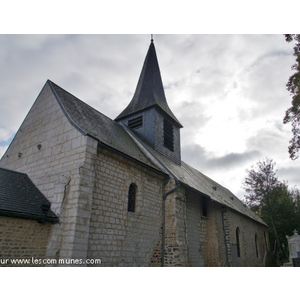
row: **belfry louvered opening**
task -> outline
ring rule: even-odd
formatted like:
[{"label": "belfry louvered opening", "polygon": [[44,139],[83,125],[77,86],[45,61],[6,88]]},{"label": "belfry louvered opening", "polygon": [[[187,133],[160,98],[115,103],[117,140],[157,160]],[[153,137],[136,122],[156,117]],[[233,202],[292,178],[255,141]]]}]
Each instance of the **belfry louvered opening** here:
[{"label": "belfry louvered opening", "polygon": [[174,151],[174,137],[173,126],[170,122],[165,119],[164,120],[164,146],[170,150],[170,151]]},{"label": "belfry louvered opening", "polygon": [[132,120],[128,120],[128,125],[131,129],[135,129],[140,128],[143,126],[143,118],[144,117],[140,116],[139,117],[131,119]]}]

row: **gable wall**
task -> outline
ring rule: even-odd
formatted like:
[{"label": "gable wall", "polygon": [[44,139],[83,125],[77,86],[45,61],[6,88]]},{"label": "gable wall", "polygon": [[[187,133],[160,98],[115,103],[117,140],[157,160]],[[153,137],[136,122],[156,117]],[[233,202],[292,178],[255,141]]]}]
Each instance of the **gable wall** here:
[{"label": "gable wall", "polygon": [[48,84],[46,84],[26,117],[12,142],[0,162],[1,167],[27,173],[32,181],[51,203],[51,210],[59,216],[60,224],[54,224],[48,246],[47,256],[59,258],[76,257],[86,257],[90,207],[90,202],[92,198],[93,180],[92,160],[97,150],[97,141],[81,133],[71,125],[54,96]]},{"label": "gable wall", "polygon": [[6,168],[22,172],[27,173],[36,186],[41,190],[51,203],[55,202],[53,191],[60,180],[59,176],[63,174],[70,175],[74,166],[78,166],[83,160],[85,156],[85,150],[86,138],[72,126],[63,113],[48,84],[46,84],[16,134],[12,142],[3,156],[0,162],[0,166]]}]

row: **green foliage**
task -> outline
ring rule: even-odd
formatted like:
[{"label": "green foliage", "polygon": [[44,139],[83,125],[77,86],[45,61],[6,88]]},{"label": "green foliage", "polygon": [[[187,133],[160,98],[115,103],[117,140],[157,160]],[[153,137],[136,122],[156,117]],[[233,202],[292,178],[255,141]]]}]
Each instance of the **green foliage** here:
[{"label": "green foliage", "polygon": [[248,175],[246,179],[245,178],[244,188],[247,193],[245,199],[248,206],[260,217],[269,225],[269,236],[271,247],[274,247],[274,242],[277,241],[277,244],[283,257],[287,258],[287,251],[288,247],[287,242],[286,235],[292,235],[294,229],[300,230],[300,192],[295,188],[290,190],[285,182],[280,182],[274,169],[275,164],[272,160],[267,158],[265,161],[257,163],[256,167],[246,171]]},{"label": "green foliage", "polygon": [[245,180],[244,187],[245,190],[248,195],[245,195],[246,204],[251,208],[257,207],[255,211],[260,211],[262,207],[266,205],[267,198],[266,196],[267,192],[278,184],[278,178],[274,169],[275,165],[272,159],[265,158],[267,159],[263,162],[259,161],[255,169],[253,166],[251,170],[247,170],[248,176]]},{"label": "green foliage", "polygon": [[285,38],[287,42],[295,42],[294,50],[294,54],[293,54],[296,58],[296,63],[292,66],[292,70],[295,70],[295,72],[289,79],[287,85],[286,83],[287,90],[291,93],[292,97],[292,105],[286,112],[283,122],[284,124],[291,123],[292,127],[292,133],[293,135],[291,140],[290,140],[288,149],[291,159],[297,159],[298,155],[297,154],[300,148],[300,34],[286,34]]},{"label": "green foliage", "polygon": [[277,185],[277,186],[270,190],[267,196],[270,207],[263,207],[261,213],[261,217],[266,223],[270,225],[269,236],[271,241],[276,241],[276,233],[272,225],[272,216],[274,221],[274,225],[277,231],[278,237],[281,244],[286,250],[288,246],[287,243],[286,235],[293,235],[293,230],[299,226],[299,222],[296,216],[296,206],[292,194],[288,189],[288,187],[285,183],[281,183]]}]

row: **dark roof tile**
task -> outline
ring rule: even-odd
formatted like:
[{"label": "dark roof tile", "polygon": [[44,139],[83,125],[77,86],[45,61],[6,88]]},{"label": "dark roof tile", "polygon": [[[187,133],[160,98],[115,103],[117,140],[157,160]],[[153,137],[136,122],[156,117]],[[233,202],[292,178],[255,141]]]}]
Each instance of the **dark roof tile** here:
[{"label": "dark roof tile", "polygon": [[[57,222],[58,218],[50,209],[50,203],[44,195],[37,188],[26,174],[2,168],[0,168],[0,215],[32,219],[42,222],[42,221]],[[47,214],[42,210],[49,208]]]}]

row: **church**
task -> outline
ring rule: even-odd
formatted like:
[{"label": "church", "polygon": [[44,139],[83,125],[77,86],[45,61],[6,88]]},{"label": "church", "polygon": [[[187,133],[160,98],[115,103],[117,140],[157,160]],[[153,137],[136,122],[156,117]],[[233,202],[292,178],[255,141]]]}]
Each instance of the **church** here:
[{"label": "church", "polygon": [[181,160],[180,130],[183,126],[170,109],[165,94],[154,43],[151,39],[135,92],[127,107],[113,120],[107,117],[50,80],[46,82],[0,162],[0,259],[6,259],[1,265],[11,266],[11,258],[30,259],[22,264],[33,266],[63,266],[70,265],[96,267],[156,266],[209,267],[265,266],[269,249],[267,225],[227,189]]}]

